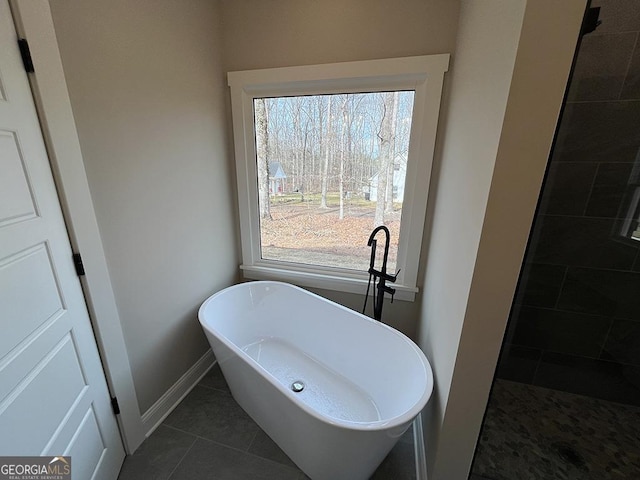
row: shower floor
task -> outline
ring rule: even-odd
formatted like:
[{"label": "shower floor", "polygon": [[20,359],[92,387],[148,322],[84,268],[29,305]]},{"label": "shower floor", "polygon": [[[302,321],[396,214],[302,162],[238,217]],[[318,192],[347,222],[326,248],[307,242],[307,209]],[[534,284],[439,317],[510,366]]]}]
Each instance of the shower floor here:
[{"label": "shower floor", "polygon": [[640,407],[624,405],[544,388],[497,379],[491,397],[473,465],[472,473],[487,480],[536,480],[543,479],[566,480],[604,480],[640,478]]}]

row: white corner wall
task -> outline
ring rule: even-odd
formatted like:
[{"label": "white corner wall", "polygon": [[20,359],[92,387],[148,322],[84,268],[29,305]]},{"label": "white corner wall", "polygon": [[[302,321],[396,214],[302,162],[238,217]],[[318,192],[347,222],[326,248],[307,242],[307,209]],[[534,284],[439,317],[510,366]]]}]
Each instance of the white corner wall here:
[{"label": "white corner wall", "polygon": [[432,198],[433,209],[427,242],[428,248],[419,336],[419,343],[432,363],[436,384],[433,398],[423,414],[429,475],[430,480],[459,480],[467,479],[482,419],[555,128],[586,2],[582,0],[556,2],[552,0],[482,1],[464,0],[461,7],[457,44],[451,71],[450,95],[441,132],[438,169],[433,173],[436,184]]},{"label": "white corner wall", "polygon": [[148,410],[210,349],[195,316],[198,306],[208,295],[237,281],[238,256],[232,170],[228,145],[228,127],[225,114],[226,88],[221,56],[221,22],[218,1],[204,0],[177,2],[173,0],[50,0],[51,9],[87,175],[124,336],[141,414]]}]

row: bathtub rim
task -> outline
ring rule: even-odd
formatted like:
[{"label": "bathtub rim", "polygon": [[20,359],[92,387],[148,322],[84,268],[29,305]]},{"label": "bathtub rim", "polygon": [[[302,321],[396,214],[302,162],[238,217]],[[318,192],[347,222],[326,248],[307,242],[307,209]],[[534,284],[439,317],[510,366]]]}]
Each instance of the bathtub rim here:
[{"label": "bathtub rim", "polygon": [[[432,368],[424,353],[407,335],[390,326],[300,287],[285,282],[265,280],[244,282],[227,287],[209,296],[201,305],[198,311],[198,319],[203,329],[213,335],[235,354],[240,357],[277,389],[307,413],[319,420],[336,427],[357,430],[370,431],[387,430],[407,424],[408,427],[418,414],[425,408],[431,397],[434,385]],[[335,418],[317,411],[298,399],[292,391],[274,379],[273,375],[223,334],[206,323],[204,312],[208,304],[213,302],[216,298],[230,291],[256,284],[263,285],[277,285],[296,290],[325,302],[330,303],[349,314],[353,314],[373,324],[378,328],[385,328],[389,334],[397,335],[416,355],[421,362],[427,380],[424,390],[413,406],[403,413],[389,418],[368,422],[359,422]]]}]

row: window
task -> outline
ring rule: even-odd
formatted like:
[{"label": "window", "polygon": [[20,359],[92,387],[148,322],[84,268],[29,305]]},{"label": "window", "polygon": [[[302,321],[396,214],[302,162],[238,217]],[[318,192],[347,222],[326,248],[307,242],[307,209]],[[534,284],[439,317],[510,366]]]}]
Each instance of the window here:
[{"label": "window", "polygon": [[390,272],[395,271],[403,198],[409,140],[414,99],[414,91],[313,95],[254,99],[254,124],[256,128],[256,152],[261,258],[266,260],[333,267],[362,271],[368,269],[370,256],[366,241],[374,225],[385,225],[392,231],[388,267]]},{"label": "window", "polygon": [[443,77],[448,65],[449,55],[428,56],[238,72],[228,74],[231,93],[242,241],[242,269],[247,278],[283,280],[305,286],[359,293],[365,293],[370,252],[367,241],[375,225],[386,224],[392,235],[388,271],[399,271],[396,298],[412,301],[417,291],[416,280]]}]

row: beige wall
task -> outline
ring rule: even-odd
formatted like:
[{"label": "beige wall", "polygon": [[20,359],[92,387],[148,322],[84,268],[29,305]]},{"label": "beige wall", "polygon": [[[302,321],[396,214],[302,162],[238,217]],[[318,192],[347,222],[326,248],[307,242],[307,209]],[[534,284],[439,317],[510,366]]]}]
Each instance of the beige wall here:
[{"label": "beige wall", "polygon": [[[239,243],[231,151],[225,71],[439,53],[453,53],[453,67],[447,77],[429,215],[430,228],[422,251],[423,293],[415,303],[398,302],[385,305],[385,319],[416,338],[432,360],[438,385],[426,418],[428,459],[435,479],[464,479],[484,405],[530,222],[553,126],[567,69],[574,18],[550,0],[463,2],[458,36],[459,1],[405,0],[391,4],[385,0],[219,0],[111,0],[50,0],[88,177],[142,410],[148,409],[208,348],[194,314],[206,295],[237,280]],[[322,291],[323,295],[360,310],[363,296]],[[551,12],[537,19],[527,5],[526,42],[518,46],[526,4]],[[529,116],[529,107],[543,107],[539,117]],[[584,0],[567,0],[567,11]],[[519,147],[526,140],[528,155]]]},{"label": "beige wall", "polygon": [[438,186],[432,197],[432,221],[427,242],[428,254],[419,341],[432,363],[436,381],[434,396],[425,412],[426,441],[430,478],[437,480],[461,480],[467,477],[498,355],[565,87],[585,4],[584,0],[573,0],[559,3],[552,0],[482,1],[464,0],[462,4],[455,59],[451,71],[451,95],[442,132],[438,171],[434,175]]},{"label": "beige wall", "polygon": [[506,6],[499,0],[493,2],[496,17],[489,19],[483,2],[462,2],[457,48],[450,71],[450,93],[440,132],[441,148],[434,172],[434,183],[430,200],[430,234],[426,237],[427,263],[419,339],[419,343],[431,361],[436,383],[434,394],[426,411],[425,420],[430,420],[427,439],[431,471],[435,459],[432,445],[437,444],[439,431],[436,424],[442,421],[446,408],[478,247],[495,158],[501,131],[524,9],[525,1],[509,2]]},{"label": "beige wall", "polygon": [[238,279],[235,199],[229,154],[225,109],[226,85],[221,63],[221,36],[219,3],[208,0],[181,2],[170,0],[51,0],[51,7],[89,183],[123,329],[141,413],[146,411],[209,349],[196,318],[196,310],[206,296]]},{"label": "beige wall", "polygon": [[225,67],[228,71],[398,57],[451,52],[454,46],[459,1],[445,0],[405,0],[390,3],[384,0],[222,0],[224,22],[223,27],[225,43]]},{"label": "beige wall", "polygon": [[[141,412],[147,411],[209,348],[194,317],[198,306],[207,295],[238,280],[239,246],[233,160],[228,144],[231,138],[226,71],[450,52],[454,47],[459,2],[448,0],[406,0],[391,7],[385,0],[326,0],[322,2],[291,0],[192,0],[181,2],[170,0],[103,1],[97,0],[50,0],[52,13],[84,159],[86,171],[121,320]],[[415,338],[420,303],[386,302],[384,319]],[[363,296],[321,291],[326,296],[360,311]]]},{"label": "beige wall", "polygon": [[[302,0],[222,0],[224,44],[224,64],[227,71],[363,60],[443,53],[450,53],[454,50],[458,16],[459,1],[449,0],[405,0],[391,4],[386,0],[328,0],[316,1]],[[419,315],[419,296],[416,302],[385,301],[383,320],[415,339]],[[317,293],[358,311],[362,310],[365,295],[360,295],[313,289]]]}]

